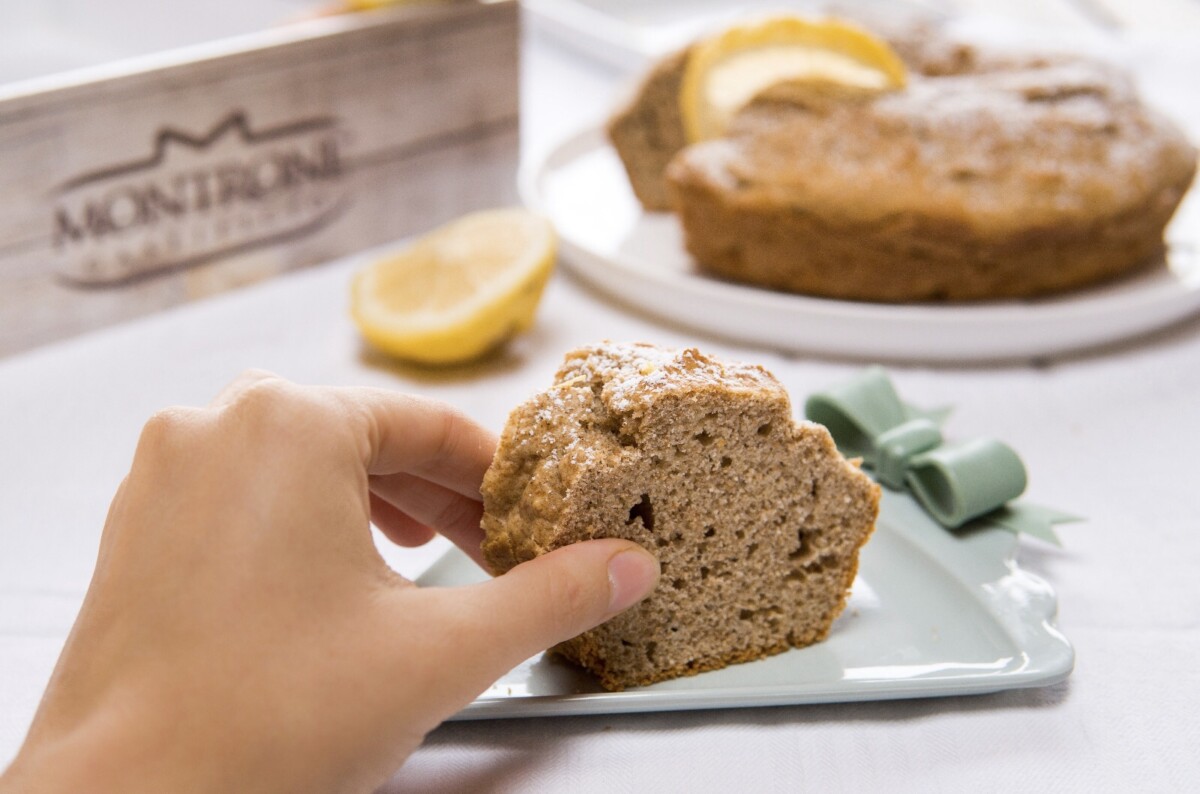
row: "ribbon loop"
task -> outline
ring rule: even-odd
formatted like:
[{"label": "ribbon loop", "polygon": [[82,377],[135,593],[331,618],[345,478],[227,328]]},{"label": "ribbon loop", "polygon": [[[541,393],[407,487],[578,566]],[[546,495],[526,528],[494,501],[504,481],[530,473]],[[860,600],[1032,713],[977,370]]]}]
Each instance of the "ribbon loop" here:
[{"label": "ribbon loop", "polygon": [[945,527],[959,527],[972,519],[988,513],[1021,495],[1027,484],[1025,468],[1016,453],[1007,445],[997,440],[983,438],[942,446],[912,458],[907,477],[907,484],[928,512]]},{"label": "ribbon loop", "polygon": [[875,437],[913,417],[896,392],[883,367],[873,366],[848,381],[812,395],[805,402],[805,415],[811,420],[826,426],[843,453],[850,457],[861,457],[873,461],[876,448]]}]

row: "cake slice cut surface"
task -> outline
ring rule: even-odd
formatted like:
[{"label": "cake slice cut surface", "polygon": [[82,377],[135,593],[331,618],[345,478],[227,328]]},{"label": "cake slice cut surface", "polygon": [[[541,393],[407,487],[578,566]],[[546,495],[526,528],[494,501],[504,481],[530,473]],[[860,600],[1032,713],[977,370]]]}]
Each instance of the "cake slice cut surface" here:
[{"label": "cake slice cut surface", "polygon": [[648,599],[599,627],[557,646],[554,651],[593,672],[605,688],[617,690],[757,659],[824,639],[844,606],[857,569],[859,551],[871,533],[878,510],[878,486],[839,453],[823,426],[793,420],[788,395],[778,381],[761,367],[718,362],[694,349],[670,350],[647,345],[606,343],[569,352],[551,387],[513,410],[484,483],[484,556],[495,574],[561,546],[594,538],[617,537],[632,540],[657,555],[663,570],[658,587]]}]

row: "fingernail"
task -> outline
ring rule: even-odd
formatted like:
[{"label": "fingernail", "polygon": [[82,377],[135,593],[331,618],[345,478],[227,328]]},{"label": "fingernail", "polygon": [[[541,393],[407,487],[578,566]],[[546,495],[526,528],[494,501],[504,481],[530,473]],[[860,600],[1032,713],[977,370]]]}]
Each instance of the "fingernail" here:
[{"label": "fingernail", "polygon": [[615,554],[608,562],[608,575],[610,587],[609,613],[614,615],[627,609],[646,597],[656,586],[660,570],[657,560],[646,551],[639,549],[632,549]]}]

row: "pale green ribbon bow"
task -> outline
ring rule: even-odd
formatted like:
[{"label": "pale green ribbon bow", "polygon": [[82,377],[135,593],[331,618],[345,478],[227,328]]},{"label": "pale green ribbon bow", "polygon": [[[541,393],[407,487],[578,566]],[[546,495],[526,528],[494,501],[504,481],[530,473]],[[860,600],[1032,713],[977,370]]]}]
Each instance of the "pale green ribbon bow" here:
[{"label": "pale green ribbon bow", "polygon": [[927,512],[941,525],[954,530],[967,524],[1000,526],[1015,532],[1024,532],[1061,546],[1052,524],[1080,520],[1074,516],[1034,504],[1008,504],[1022,494],[1027,484],[1026,468],[1014,450],[999,440],[983,438],[951,443],[944,442],[940,427],[949,411],[924,411],[901,401],[884,369],[874,365],[846,382],[810,396],[805,405],[806,418],[826,426],[843,455],[862,458],[864,467],[871,469],[880,483],[894,490],[908,489]]}]

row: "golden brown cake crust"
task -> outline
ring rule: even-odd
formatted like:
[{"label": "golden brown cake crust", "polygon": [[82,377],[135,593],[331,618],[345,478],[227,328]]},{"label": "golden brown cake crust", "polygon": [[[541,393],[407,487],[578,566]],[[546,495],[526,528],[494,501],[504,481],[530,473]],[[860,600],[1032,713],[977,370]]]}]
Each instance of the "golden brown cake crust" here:
[{"label": "golden brown cake crust", "polygon": [[729,279],[806,294],[873,301],[962,300],[1038,295],[1095,283],[1142,266],[1161,250],[1163,230],[1194,177],[1195,151],[1177,128],[1139,102],[1128,80],[1110,68],[1088,60],[1063,60],[1022,69],[913,81],[907,90],[854,101],[762,97],[737,116],[728,138],[686,148],[671,164],[667,177],[684,227],[688,249],[705,270]]},{"label": "golden brown cake crust", "polygon": [[659,61],[646,76],[628,102],[610,118],[607,129],[608,136],[624,165],[632,188],[639,202],[649,211],[665,211],[670,209],[669,196],[663,175],[669,162],[686,143],[679,100],[683,74],[689,50],[685,49]]},{"label": "golden brown cake crust", "polygon": [[607,623],[557,647],[555,651],[592,671],[609,690],[644,684],[758,658],[823,639],[844,604],[857,567],[859,549],[872,531],[878,508],[878,489],[859,469],[841,457],[823,426],[793,420],[787,394],[771,375],[759,367],[722,363],[695,351],[606,343],[569,353],[552,386],[513,411],[484,484],[484,555],[495,574],[562,545],[599,537],[624,537],[656,554],[664,570],[658,588],[649,599]]}]

